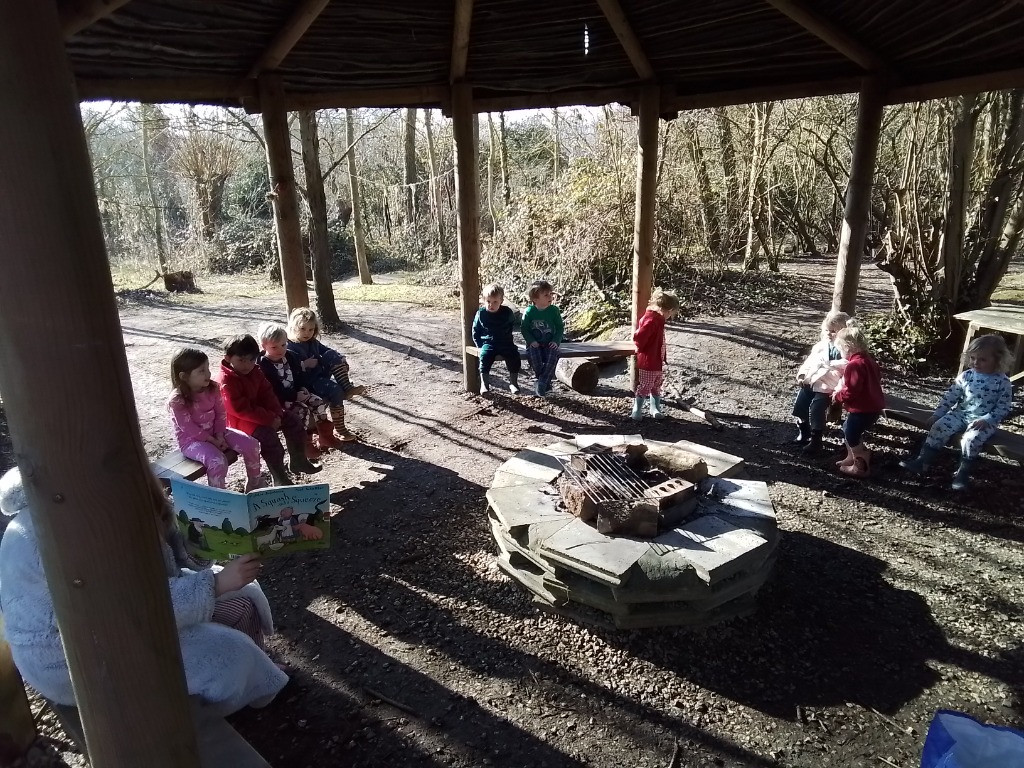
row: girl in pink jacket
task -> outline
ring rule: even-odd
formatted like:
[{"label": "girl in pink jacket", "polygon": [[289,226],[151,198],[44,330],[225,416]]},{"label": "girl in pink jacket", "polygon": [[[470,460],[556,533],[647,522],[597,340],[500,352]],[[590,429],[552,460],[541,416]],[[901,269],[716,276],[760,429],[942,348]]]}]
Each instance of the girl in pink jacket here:
[{"label": "girl in pink jacket", "polygon": [[256,439],[240,431],[227,427],[225,407],[217,384],[212,381],[208,356],[199,349],[185,348],[178,352],[172,360],[171,372],[174,389],[167,403],[180,451],[188,458],[199,462],[206,468],[209,486],[224,489],[229,462],[224,453],[229,449],[238,453],[244,461],[247,475],[246,493],[263,486],[259,444]]},{"label": "girl in pink jacket", "polygon": [[633,335],[633,339],[636,349],[636,364],[638,378],[631,418],[638,420],[643,419],[643,408],[645,401],[649,400],[650,413],[657,420],[665,417],[661,400],[661,388],[664,378],[663,366],[667,359],[665,336],[665,323],[676,315],[679,309],[679,302],[674,294],[662,292],[653,298],[648,309],[640,320]]}]

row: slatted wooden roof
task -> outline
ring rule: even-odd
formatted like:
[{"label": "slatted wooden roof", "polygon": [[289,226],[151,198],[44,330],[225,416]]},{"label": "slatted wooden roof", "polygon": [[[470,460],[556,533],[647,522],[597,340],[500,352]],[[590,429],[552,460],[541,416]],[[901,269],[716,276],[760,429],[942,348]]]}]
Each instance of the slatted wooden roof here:
[{"label": "slatted wooden roof", "polygon": [[290,108],[361,106],[446,106],[452,81],[469,81],[478,111],[632,101],[641,82],[657,82],[665,110],[857,90],[860,77],[877,74],[891,84],[891,102],[1024,85],[1024,0],[561,0],[99,0],[60,0],[68,51],[83,99],[124,99],[243,105],[257,110],[255,75],[275,70],[282,77]]}]

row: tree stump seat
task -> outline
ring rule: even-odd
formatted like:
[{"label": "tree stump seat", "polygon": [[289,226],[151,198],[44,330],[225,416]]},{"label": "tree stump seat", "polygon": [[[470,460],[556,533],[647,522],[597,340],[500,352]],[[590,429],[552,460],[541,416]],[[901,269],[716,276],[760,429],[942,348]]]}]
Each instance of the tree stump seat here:
[{"label": "tree stump seat", "polygon": [[[887,394],[884,417],[927,430],[927,422],[934,409],[894,395]],[[1015,460],[1020,464],[1024,464],[1024,436],[1012,433],[1002,429],[997,429],[995,435],[984,445],[984,451],[1007,458]]]}]

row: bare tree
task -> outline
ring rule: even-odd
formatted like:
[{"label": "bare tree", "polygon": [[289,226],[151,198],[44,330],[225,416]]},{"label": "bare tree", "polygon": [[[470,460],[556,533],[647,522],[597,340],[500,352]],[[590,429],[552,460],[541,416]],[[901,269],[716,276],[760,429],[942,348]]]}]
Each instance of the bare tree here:
[{"label": "bare tree", "polygon": [[319,149],[319,135],[316,114],[312,109],[298,112],[303,165],[305,173],[305,199],[309,208],[309,237],[314,287],[320,321],[328,329],[337,328],[341,323],[336,305],[331,276],[331,255],[328,238],[328,224],[327,207]]}]

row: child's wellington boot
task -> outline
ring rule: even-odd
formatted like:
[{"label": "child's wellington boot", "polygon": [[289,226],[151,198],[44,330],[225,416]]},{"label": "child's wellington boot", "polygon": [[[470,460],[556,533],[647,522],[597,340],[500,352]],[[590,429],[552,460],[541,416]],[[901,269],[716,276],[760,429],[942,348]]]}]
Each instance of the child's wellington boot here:
[{"label": "child's wellington boot", "polygon": [[836,465],[840,470],[844,467],[850,466],[854,463],[855,457],[852,449],[847,443],[846,448],[846,456],[842,459],[836,462]]},{"label": "child's wellington boot", "polygon": [[349,442],[356,441],[357,437],[346,428],[345,423],[345,413],[343,407],[332,407],[330,410],[334,429],[339,439],[344,442]]},{"label": "child's wellington boot", "polygon": [[809,456],[816,455],[821,451],[822,447],[823,430],[811,430],[809,441],[805,444],[801,450],[802,453]]},{"label": "child's wellington boot", "polygon": [[482,374],[480,377],[481,381],[481,386],[480,388],[481,394],[491,391],[492,387],[492,381],[490,373]]},{"label": "child's wellington boot", "polygon": [[661,397],[657,395],[650,395],[650,411],[653,418],[657,420],[664,419],[666,415],[662,406]]},{"label": "child's wellington boot", "polygon": [[644,402],[646,398],[642,397],[635,397],[633,407],[630,416],[633,419],[638,421],[643,418],[643,410]]},{"label": "child's wellington boot", "polygon": [[510,375],[509,382],[509,389],[510,393],[514,395],[519,393],[520,389],[517,375]]},{"label": "child's wellington boot", "polygon": [[260,489],[266,487],[266,483],[261,474],[254,477],[248,478],[245,487],[245,493],[249,493],[251,491]]},{"label": "child's wellington boot", "polygon": [[961,458],[960,464],[953,477],[952,488],[955,491],[962,491],[968,489],[970,476],[973,466],[974,459]]},{"label": "child's wellington boot", "polygon": [[926,444],[922,446],[918,455],[912,459],[904,459],[899,462],[900,467],[914,474],[923,474],[929,467],[937,456],[939,450]]},{"label": "child's wellington boot", "polygon": [[343,391],[343,399],[349,400],[362,395],[366,392],[366,387],[363,385],[355,385]]},{"label": "child's wellington boot", "polygon": [[807,443],[811,437],[811,432],[809,423],[804,420],[797,421],[797,433],[792,442],[802,445]]},{"label": "child's wellington boot", "polygon": [[268,468],[275,486],[291,486],[295,484],[290,478],[283,462],[272,464],[268,462]]},{"label": "child's wellington boot", "polygon": [[848,476],[860,479],[866,478],[870,476],[870,468],[871,452],[861,444],[852,449],[854,463],[839,467],[839,471]]},{"label": "child's wellington boot", "polygon": [[316,445],[313,438],[314,434],[315,433],[307,432],[304,439],[304,449],[305,455],[308,460],[313,461],[321,457],[321,452]]},{"label": "child's wellington boot", "polygon": [[319,446],[321,452],[329,450],[342,448],[344,444],[341,440],[334,436],[334,424],[329,420],[325,419],[317,422],[317,430]]},{"label": "child's wellington boot", "polygon": [[289,463],[289,469],[294,474],[300,473],[309,474],[313,474],[321,471],[323,466],[311,463],[306,457],[303,445],[288,445]]}]

